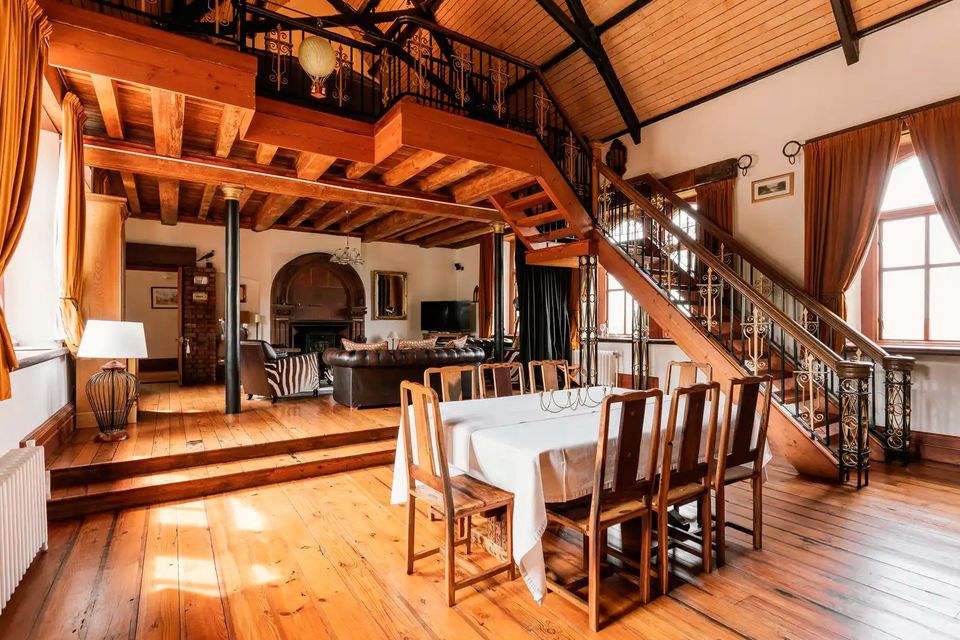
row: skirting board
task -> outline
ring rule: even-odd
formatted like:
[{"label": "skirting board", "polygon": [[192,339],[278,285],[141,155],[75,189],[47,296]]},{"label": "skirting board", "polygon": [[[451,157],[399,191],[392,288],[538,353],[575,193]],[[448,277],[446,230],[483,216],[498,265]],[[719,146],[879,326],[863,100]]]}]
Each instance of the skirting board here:
[{"label": "skirting board", "polygon": [[43,447],[46,460],[50,460],[59,449],[70,440],[76,428],[76,412],[74,403],[67,403],[37,428],[21,440],[20,446],[25,447],[27,442],[31,440],[35,441],[37,445]]},{"label": "skirting board", "polygon": [[960,436],[940,434],[918,431],[911,431],[911,437],[916,456],[920,459],[951,464],[960,465]]}]

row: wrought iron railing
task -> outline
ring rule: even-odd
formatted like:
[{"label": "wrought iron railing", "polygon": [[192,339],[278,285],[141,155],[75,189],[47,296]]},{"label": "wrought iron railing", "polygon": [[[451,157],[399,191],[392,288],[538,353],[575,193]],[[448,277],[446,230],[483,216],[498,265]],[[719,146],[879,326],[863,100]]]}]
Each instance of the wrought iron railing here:
[{"label": "wrought iron railing", "polygon": [[855,474],[858,486],[866,485],[869,466],[869,438],[872,416],[869,399],[873,363],[844,359],[770,300],[769,296],[740,275],[729,253],[711,249],[696,233],[681,226],[680,208],[672,199],[659,193],[646,197],[601,162],[595,160],[597,191],[595,222],[605,238],[707,337],[718,344],[748,371],[774,377],[774,397],[798,425],[832,454],[838,463],[840,477],[843,482]]},{"label": "wrought iron railing", "polygon": [[[891,354],[861,333],[799,287],[793,285],[790,279],[744,246],[714,222],[704,217],[655,178],[645,176],[631,182],[639,192],[673,216],[680,214],[700,243],[722,257],[725,263],[742,279],[763,295],[774,305],[833,351],[837,358],[871,362],[875,368],[870,380],[870,430],[888,453],[905,461],[910,459],[910,398],[912,387],[913,358]],[[694,277],[703,277],[701,272]]]}]

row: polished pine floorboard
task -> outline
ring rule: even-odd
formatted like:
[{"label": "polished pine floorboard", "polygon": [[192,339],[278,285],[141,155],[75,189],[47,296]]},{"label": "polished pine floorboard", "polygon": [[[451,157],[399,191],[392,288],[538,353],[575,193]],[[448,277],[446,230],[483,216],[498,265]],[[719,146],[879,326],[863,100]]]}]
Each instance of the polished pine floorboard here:
[{"label": "polished pine floorboard", "polygon": [[[542,608],[532,601],[521,579],[505,585],[502,578],[461,592],[457,608],[446,608],[440,558],[421,560],[416,576],[404,575],[404,508],[389,506],[390,468],[378,468],[195,500],[52,524],[50,550],[37,560],[0,619],[0,637],[5,640],[79,638],[339,638],[573,639],[589,636],[584,615],[554,595],[548,596]],[[864,638],[893,639],[960,638],[960,482],[956,468],[931,464],[874,468],[871,485],[862,491],[808,482],[775,460],[765,490],[766,533],[763,550],[754,552],[746,536],[730,531],[728,565],[707,576],[681,570],[672,593],[640,607],[633,586],[614,582],[605,588],[606,613],[617,617],[601,634],[605,638],[776,638],[809,639]],[[548,535],[548,563],[561,569],[575,566],[579,542]],[[729,491],[731,518],[746,522],[751,497],[745,489]],[[439,526],[420,514],[418,540],[423,548],[438,542]]]}]

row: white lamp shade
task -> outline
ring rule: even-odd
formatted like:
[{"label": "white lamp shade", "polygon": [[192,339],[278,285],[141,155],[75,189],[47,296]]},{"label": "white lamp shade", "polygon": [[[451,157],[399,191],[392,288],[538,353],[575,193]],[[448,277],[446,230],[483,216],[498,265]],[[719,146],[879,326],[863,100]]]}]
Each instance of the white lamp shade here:
[{"label": "white lamp shade", "polygon": [[318,36],[309,36],[301,42],[298,54],[300,64],[306,73],[314,79],[325,78],[333,71],[335,63],[335,57],[332,46],[329,41]]},{"label": "white lamp shade", "polygon": [[90,320],[86,324],[77,355],[80,358],[100,358],[113,359],[148,358],[143,324],[139,322],[129,322],[98,320]]}]

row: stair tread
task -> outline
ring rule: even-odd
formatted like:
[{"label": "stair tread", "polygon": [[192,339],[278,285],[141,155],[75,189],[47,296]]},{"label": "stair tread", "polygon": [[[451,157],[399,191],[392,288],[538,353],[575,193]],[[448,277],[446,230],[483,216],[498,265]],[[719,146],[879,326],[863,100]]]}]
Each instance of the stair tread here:
[{"label": "stair tread", "polygon": [[527,240],[533,243],[538,242],[545,242],[557,240],[564,238],[576,236],[576,233],[568,227],[565,227],[555,230],[538,234],[526,236]]},{"label": "stair tread", "polygon": [[534,227],[556,221],[563,220],[563,215],[558,209],[553,209],[548,211],[524,217],[515,218],[514,225],[522,227]]},{"label": "stair tread", "polygon": [[522,211],[531,207],[552,202],[550,197],[544,190],[536,193],[518,198],[506,204],[505,208],[511,211]]},{"label": "stair tread", "polygon": [[131,475],[119,479],[54,488],[51,492],[51,503],[66,502],[73,498],[107,494],[143,487],[160,487],[174,483],[205,478],[223,476],[263,469],[284,467],[325,460],[330,460],[355,455],[395,450],[395,439],[370,442],[266,456],[231,462],[200,465],[171,470]]}]

